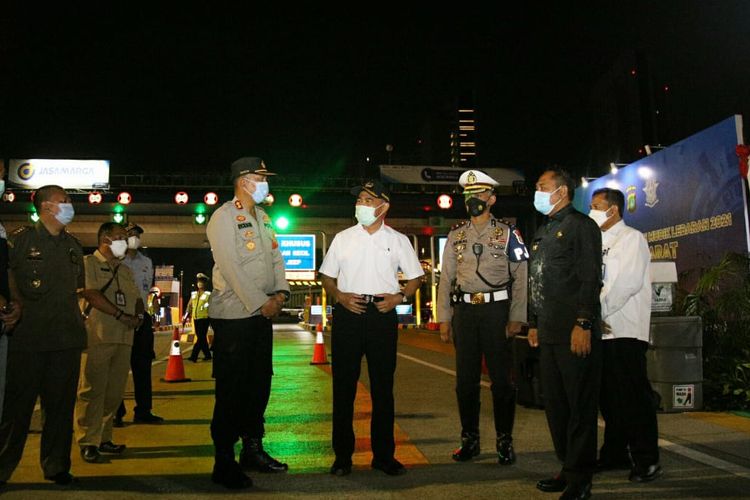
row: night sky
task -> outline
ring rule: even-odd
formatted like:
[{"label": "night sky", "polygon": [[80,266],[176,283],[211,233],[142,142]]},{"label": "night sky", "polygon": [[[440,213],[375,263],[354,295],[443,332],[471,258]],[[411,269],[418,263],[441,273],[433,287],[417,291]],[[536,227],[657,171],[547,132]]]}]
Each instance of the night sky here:
[{"label": "night sky", "polygon": [[108,4],[76,12],[69,6],[61,12],[8,12],[0,22],[0,157],[110,158],[113,172],[224,172],[232,159],[245,155],[263,156],[272,170],[291,173],[324,172],[337,176],[370,157],[373,164],[387,162],[386,144],[394,144],[394,163],[409,156],[430,118],[445,111],[458,93],[473,91],[480,116],[480,166],[498,166],[531,170],[554,164],[594,172],[604,165],[592,165],[590,145],[592,122],[589,101],[593,84],[624,54],[641,49],[650,57],[655,85],[669,84],[678,137],[688,136],[734,113],[748,113],[750,103],[750,1],[620,2],[620,7],[601,7],[600,2],[582,3],[550,2],[555,7],[541,8],[539,2],[483,9],[421,7],[404,8],[379,4],[360,14],[316,6],[226,11],[218,7],[111,11]]}]

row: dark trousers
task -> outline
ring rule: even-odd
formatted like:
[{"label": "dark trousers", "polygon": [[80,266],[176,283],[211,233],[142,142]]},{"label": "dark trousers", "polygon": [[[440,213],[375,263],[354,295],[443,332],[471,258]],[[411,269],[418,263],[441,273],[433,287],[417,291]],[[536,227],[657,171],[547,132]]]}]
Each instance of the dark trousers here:
[{"label": "dark trousers", "polygon": [[9,351],[8,356],[6,389],[2,421],[0,425],[0,481],[8,481],[22,457],[37,396],[41,399],[43,429],[41,440],[40,459],[44,476],[49,477],[59,473],[69,471],[71,463],[70,457],[73,431],[73,416],[80,369],[81,349],[71,349],[60,351],[38,352]]},{"label": "dark trousers", "polygon": [[332,338],[333,419],[332,445],[337,459],[350,460],[355,448],[355,437],[353,427],[353,413],[358,381],[360,376],[362,356],[366,357],[367,361],[372,401],[371,434],[371,445],[375,459],[386,461],[393,457],[395,449],[393,430],[394,426],[394,410],[393,383],[396,364],[398,329],[395,309],[381,314],[371,302],[363,314],[352,313],[339,304],[335,306],[333,315]]},{"label": "dark trousers", "polygon": [[563,465],[562,474],[571,485],[590,482],[596,465],[598,405],[602,357],[600,340],[592,339],[590,354],[584,358],[571,353],[570,344],[553,344],[541,343],[540,348],[540,367],[546,414],[556,454]]},{"label": "dark trousers", "polygon": [[204,359],[208,360],[213,357],[209,348],[207,337],[210,320],[206,318],[204,319],[194,319],[195,332],[197,340],[192,352],[190,359],[194,361],[198,359],[199,354],[203,352]]},{"label": "dark trousers", "polygon": [[[151,374],[152,362],[155,357],[153,349],[154,341],[152,319],[148,314],[144,314],[143,324],[135,333],[130,362],[133,381],[135,402],[134,415],[141,416],[150,414],[152,409],[152,385]],[[122,418],[126,413],[126,408],[123,400],[116,413],[117,418]]]},{"label": "dark trousers", "polygon": [[659,462],[658,437],[658,428],[653,391],[647,375],[646,360],[647,342],[632,338],[603,340],[603,363],[600,408],[605,424],[604,442],[600,451],[600,458],[604,461],[615,463],[628,462],[628,448],[635,467],[644,468]]},{"label": "dark trousers", "polygon": [[506,336],[505,328],[508,320],[509,301],[474,305],[470,304],[455,304],[453,313],[452,326],[456,355],[456,370],[457,374],[456,391],[462,428],[462,435],[479,433],[481,362],[484,355],[491,383],[494,412],[494,422],[497,435],[512,434],[515,412],[515,403],[516,389],[511,376],[512,363],[511,342]]},{"label": "dark trousers", "polygon": [[260,316],[254,316],[249,318],[239,319],[210,319],[214,332],[214,354],[213,371],[216,382],[215,387],[215,404],[211,426],[211,433],[217,456],[233,454],[233,447],[238,438],[262,438],[264,434],[264,415],[270,395],[272,372],[272,351],[273,345],[271,320]]}]

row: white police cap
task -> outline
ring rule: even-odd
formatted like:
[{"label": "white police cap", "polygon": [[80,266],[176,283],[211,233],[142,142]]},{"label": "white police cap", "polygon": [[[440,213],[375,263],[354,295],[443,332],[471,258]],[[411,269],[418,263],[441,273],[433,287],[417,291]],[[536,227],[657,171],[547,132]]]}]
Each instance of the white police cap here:
[{"label": "white police cap", "polygon": [[459,179],[459,183],[464,189],[462,194],[473,194],[493,189],[500,184],[482,171],[476,170],[468,170],[461,175]]}]

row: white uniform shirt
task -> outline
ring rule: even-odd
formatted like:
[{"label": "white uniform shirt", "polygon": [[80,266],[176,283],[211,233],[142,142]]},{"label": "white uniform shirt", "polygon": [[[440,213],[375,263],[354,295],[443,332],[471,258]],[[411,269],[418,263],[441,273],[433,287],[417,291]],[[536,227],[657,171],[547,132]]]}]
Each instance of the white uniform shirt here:
[{"label": "white uniform shirt", "polygon": [[148,257],[144,255],[139,251],[136,251],[135,257],[131,258],[128,254],[123,260],[123,263],[129,268],[133,276],[137,288],[145,306],[147,302],[148,295],[153,283],[154,275],[152,260]]},{"label": "white uniform shirt", "polygon": [[602,234],[602,244],[604,271],[604,281],[600,296],[603,321],[611,327],[611,332],[602,334],[602,339],[625,338],[634,338],[648,342],[651,306],[651,285],[649,273],[650,254],[646,240],[643,234],[620,221]]},{"label": "white uniform shirt", "polygon": [[319,271],[326,276],[337,279],[337,287],[341,292],[373,295],[385,293],[395,294],[400,291],[397,274],[400,267],[405,279],[421,277],[424,273],[414,249],[406,236],[384,224],[376,232],[370,235],[362,225],[358,224],[337,234],[327,252]]}]

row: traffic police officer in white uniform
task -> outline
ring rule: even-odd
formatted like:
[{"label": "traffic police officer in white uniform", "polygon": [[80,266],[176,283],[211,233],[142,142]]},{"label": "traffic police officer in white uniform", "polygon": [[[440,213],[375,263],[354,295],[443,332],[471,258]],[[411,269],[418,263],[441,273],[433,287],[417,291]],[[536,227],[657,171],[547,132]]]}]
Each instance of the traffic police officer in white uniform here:
[{"label": "traffic police officer in white uniform", "polygon": [[484,355],[491,381],[498,459],[500,464],[507,465],[515,463],[515,454],[512,443],[516,389],[511,377],[512,357],[510,342],[527,320],[527,263],[528,253],[519,231],[510,223],[493,217],[490,210],[497,200],[493,190],[499,183],[479,170],[469,170],[460,175],[459,183],[464,189],[465,202],[470,219],[454,226],[448,235],[444,253],[438,290],[438,317],[443,342],[448,342],[453,338],[456,351],[456,390],[461,421],[461,445],[451,456],[457,461],[468,461],[480,453],[479,424],[481,364]]},{"label": "traffic police officer in white uniform", "polygon": [[[231,168],[235,197],[215,211],[206,228],[214,259],[213,278],[214,287],[209,304],[209,316],[214,332],[214,373],[216,380],[215,405],[211,428],[215,449],[215,464],[211,480],[230,488],[244,488],[253,484],[240,468],[259,470],[263,472],[285,472],[289,467],[273,458],[263,449],[264,415],[270,394],[272,371],[272,318],[278,314],[289,295],[289,286],[285,278],[284,264],[270,219],[260,205],[268,195],[267,176],[272,175],[259,157],[243,157],[232,163]],[[235,460],[234,445],[239,437],[244,442],[239,466]]]}]

